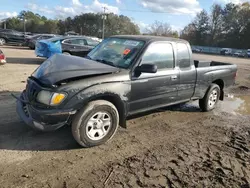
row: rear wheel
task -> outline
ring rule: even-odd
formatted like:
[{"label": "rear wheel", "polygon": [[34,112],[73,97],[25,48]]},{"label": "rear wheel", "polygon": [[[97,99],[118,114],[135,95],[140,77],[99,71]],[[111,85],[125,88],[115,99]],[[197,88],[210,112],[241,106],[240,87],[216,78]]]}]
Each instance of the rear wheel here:
[{"label": "rear wheel", "polygon": [[219,100],[221,91],[220,92],[220,87],[216,84],[212,84],[207,92],[204,97],[204,98],[199,100],[199,105],[202,110],[202,111],[207,112],[213,110],[216,106]]},{"label": "rear wheel", "polygon": [[101,100],[96,100],[98,101],[93,101],[89,103],[86,107],[79,111],[73,119],[72,124],[72,133],[75,139],[81,146],[86,147],[90,147],[97,146],[103,144],[111,139],[114,135],[117,130],[119,121],[119,115],[117,110],[115,106],[111,103],[107,101]]},{"label": "rear wheel", "polygon": [[7,41],[3,38],[0,38],[0,45],[4,45],[6,42]]}]

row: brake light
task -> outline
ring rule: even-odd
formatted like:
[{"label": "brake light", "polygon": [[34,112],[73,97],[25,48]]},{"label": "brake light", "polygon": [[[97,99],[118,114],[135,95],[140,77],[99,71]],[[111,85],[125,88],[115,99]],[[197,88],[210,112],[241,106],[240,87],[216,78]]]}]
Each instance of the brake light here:
[{"label": "brake light", "polygon": [[5,55],[4,54],[0,54],[0,60],[5,59]]}]

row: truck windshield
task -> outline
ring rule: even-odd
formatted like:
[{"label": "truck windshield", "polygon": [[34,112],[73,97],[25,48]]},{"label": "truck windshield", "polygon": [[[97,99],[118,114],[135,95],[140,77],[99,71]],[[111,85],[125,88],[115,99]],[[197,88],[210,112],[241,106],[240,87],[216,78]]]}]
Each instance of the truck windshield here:
[{"label": "truck windshield", "polygon": [[106,39],[90,52],[87,57],[93,60],[106,64],[121,68],[128,68],[131,64],[138,53],[142,48],[144,46],[145,42],[141,41],[127,39],[119,38],[110,38]]}]

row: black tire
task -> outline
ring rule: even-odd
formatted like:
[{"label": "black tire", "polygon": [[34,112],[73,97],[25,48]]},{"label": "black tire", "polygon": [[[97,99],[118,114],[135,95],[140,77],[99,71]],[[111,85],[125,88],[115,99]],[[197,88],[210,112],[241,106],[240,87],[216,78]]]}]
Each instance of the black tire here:
[{"label": "black tire", "polygon": [[[204,97],[204,98],[199,100],[199,105],[202,111],[207,112],[213,110],[216,106],[219,100],[221,92],[220,87],[216,84],[212,84],[209,88]],[[215,102],[213,99],[214,103],[211,103],[210,97],[211,97],[213,91],[216,91],[217,93],[217,97]]]},{"label": "black tire", "polygon": [[[83,147],[92,147],[100,145],[105,143],[111,139],[117,131],[119,122],[119,114],[115,106],[111,103],[107,101],[103,100],[96,100],[98,101],[93,101],[88,104],[74,116],[72,123],[72,133],[75,140]],[[89,137],[87,131],[87,124],[91,117],[92,117],[99,112],[104,112],[108,114],[111,120],[110,126],[109,130],[105,136],[99,140],[94,140]]]}]

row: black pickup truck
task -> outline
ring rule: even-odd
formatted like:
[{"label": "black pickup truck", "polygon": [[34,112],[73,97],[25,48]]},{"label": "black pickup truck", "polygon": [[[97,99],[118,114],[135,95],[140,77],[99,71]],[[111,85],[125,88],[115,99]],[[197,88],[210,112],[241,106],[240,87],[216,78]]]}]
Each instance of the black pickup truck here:
[{"label": "black pickup truck", "polygon": [[61,54],[57,54],[49,58],[28,78],[26,88],[17,101],[17,112],[25,123],[36,129],[44,131],[50,131],[55,130],[67,124],[71,125],[74,138],[82,147],[90,147],[102,144],[111,139],[119,125],[126,128],[126,118],[131,115],[170,105],[187,102],[191,100],[199,100],[199,104],[202,111],[208,111],[213,110],[219,100],[223,100],[224,92],[224,88],[234,84],[237,70],[237,66],[228,63],[214,62],[201,62],[192,60],[192,51],[188,42],[178,39],[161,37],[145,36],[113,36],[105,40],[97,46],[84,58],[69,56]]}]

